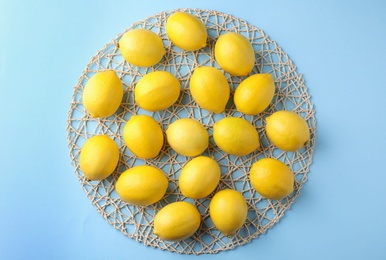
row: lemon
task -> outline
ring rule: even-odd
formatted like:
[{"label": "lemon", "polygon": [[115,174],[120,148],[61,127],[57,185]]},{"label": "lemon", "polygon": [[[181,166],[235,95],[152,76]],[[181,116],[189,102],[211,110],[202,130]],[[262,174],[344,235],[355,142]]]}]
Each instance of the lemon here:
[{"label": "lemon", "polygon": [[208,133],[204,127],[201,123],[193,119],[187,118],[181,118],[170,124],[166,131],[167,140],[172,149],[173,149],[178,153],[187,156],[196,156],[202,153],[208,147],[209,143],[209,137]]},{"label": "lemon", "polygon": [[264,197],[269,199],[273,199],[277,200],[285,197],[292,193],[294,188],[294,175],[288,166],[282,162],[276,159],[270,158],[263,158],[254,163],[251,168],[250,173],[250,178],[252,185],[258,193]]},{"label": "lemon", "polygon": [[226,117],[215,123],[213,127],[213,136],[214,140],[218,147],[227,153],[232,155],[243,156],[248,154],[254,151],[260,147],[259,135],[257,131],[253,125],[249,122],[244,119],[240,118],[232,117]]},{"label": "lemon", "polygon": [[149,116],[145,115],[133,115],[126,124],[124,128],[124,134],[123,132],[124,141],[128,148],[137,156],[141,158],[146,159],[152,158],[158,155],[163,145],[164,139],[163,133],[161,128],[156,120]]},{"label": "lemon", "polygon": [[200,67],[195,69],[191,77],[190,82],[190,91],[193,98],[198,105],[207,110],[216,113],[220,113],[224,111],[230,95],[230,90],[228,82],[224,74],[219,70],[213,67]]},{"label": "lemon", "polygon": [[236,233],[242,226],[245,222],[247,217],[248,209],[245,199],[241,193],[235,190],[226,189],[220,191],[215,194],[211,201],[209,206],[209,210],[210,216],[215,227],[225,235],[229,236]]},{"label": "lemon", "polygon": [[200,225],[200,214],[195,206],[187,202],[180,202],[171,203],[164,207],[155,215],[154,220],[154,234],[165,240],[174,241],[178,241],[183,240],[193,235],[198,229]]},{"label": "lemon", "polygon": [[308,126],[305,120],[299,115],[294,112],[290,111],[286,111],[278,111],[266,118],[266,132],[269,139],[274,145],[281,149],[285,151],[297,151],[308,143],[310,139],[310,134]]},{"label": "lemon", "polygon": [[90,78],[87,82],[82,95],[83,104],[85,108],[90,114],[92,118],[97,118],[108,117],[115,113],[121,103],[123,95],[123,87],[122,83],[115,72],[112,70],[106,70],[97,73]]},{"label": "lemon", "polygon": [[117,145],[109,136],[105,135],[97,135],[92,137],[87,140],[82,148],[80,153],[79,164],[81,170],[84,174],[87,179],[92,180],[101,180],[106,178],[113,172],[116,167],[118,163],[119,157],[119,149]]},{"label": "lemon", "polygon": [[136,66],[145,67],[153,66],[161,60],[163,56],[166,52],[161,38],[155,33],[151,31],[146,29],[139,28],[130,30],[123,34],[123,35],[119,41],[119,48],[122,55],[126,61]]},{"label": "lemon", "polygon": [[267,74],[255,74],[243,80],[237,88],[234,94],[234,101],[237,110],[245,114],[250,115],[256,115],[264,111],[268,106],[271,102],[274,96],[275,90],[275,86],[273,78],[271,74],[265,73]]},{"label": "lemon", "polygon": [[146,110],[155,112],[161,110],[165,109],[175,103],[179,96],[180,92],[180,82],[176,79],[174,75],[169,72],[163,71],[155,71],[147,74],[140,79],[137,83],[135,88],[134,95],[135,100],[139,107]]},{"label": "lemon", "polygon": [[215,45],[215,58],[220,67],[227,72],[233,75],[238,76],[244,76],[249,74],[252,70],[254,66],[255,62],[255,53],[253,48],[250,42],[243,35],[233,32],[228,32],[228,33],[221,35],[218,39]]},{"label": "lemon", "polygon": [[214,191],[218,184],[220,179],[220,168],[218,164],[214,159],[204,156],[198,156],[187,163],[183,168],[180,174],[179,179],[179,186],[182,194],[186,197],[197,199],[203,198],[207,196]]},{"label": "lemon", "polygon": [[121,199],[126,202],[132,204],[140,206],[146,206],[154,203],[160,200],[164,195],[167,189],[168,185],[168,181],[163,171],[159,169],[152,166],[144,165],[139,166],[135,166],[127,170],[120,175],[116,183],[116,190]]},{"label": "lemon", "polygon": [[195,16],[191,14],[183,12],[176,12],[170,16],[167,20],[166,25],[166,32],[169,38],[175,45],[184,50],[191,51],[197,50],[206,46],[207,37],[207,33],[206,28],[203,22]]}]

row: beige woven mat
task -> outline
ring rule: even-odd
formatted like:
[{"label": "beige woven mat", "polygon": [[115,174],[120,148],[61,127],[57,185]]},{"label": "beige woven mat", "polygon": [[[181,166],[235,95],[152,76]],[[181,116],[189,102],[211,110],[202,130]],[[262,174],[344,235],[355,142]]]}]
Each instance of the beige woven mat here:
[{"label": "beige woven mat", "polygon": [[[296,72],[296,67],[285,52],[261,30],[236,17],[211,10],[182,9],[199,17],[207,26],[209,38],[207,47],[196,52],[184,52],[172,45],[166,36],[165,21],[173,11],[160,13],[132,25],[127,30],[134,28],[144,28],[151,29],[162,37],[167,53],[160,63],[151,68],[139,68],[131,65],[124,61],[117,47],[118,40],[124,32],[103,47],[91,60],[87,65],[75,87],[68,115],[67,129],[71,160],[80,183],[87,196],[100,214],[106,221],[125,235],[149,246],[178,253],[193,254],[217,253],[249,242],[263,233],[279,220],[294,201],[306,179],[311,164],[315,137],[315,112],[302,76]],[[218,189],[231,188],[240,191],[246,197],[249,208],[248,219],[238,233],[230,237],[224,236],[214,228],[209,216],[208,207],[211,195],[207,198],[193,201],[184,197],[178,189],[177,181],[180,170],[190,158],[175,154],[166,143],[160,155],[154,159],[144,160],[135,157],[125,146],[122,135],[124,124],[134,114],[148,114],[153,116],[165,130],[170,123],[181,117],[194,117],[203,123],[210,135],[210,145],[205,154],[216,158],[221,166],[222,174]],[[256,51],[256,65],[252,73],[270,73],[274,76],[276,87],[275,98],[266,111],[257,116],[245,116],[236,111],[231,100],[225,113],[214,115],[199,108],[191,98],[188,88],[188,81],[194,69],[199,66],[218,66],[214,60],[213,49],[215,41],[219,35],[229,31],[239,32],[248,38]],[[120,173],[134,165],[146,164],[158,167],[166,173],[170,183],[165,197],[159,202],[146,208],[130,205],[120,200],[114,189],[114,185]],[[125,90],[123,101],[115,115],[105,119],[93,119],[85,112],[81,98],[84,87],[89,78],[97,72],[108,68],[115,70],[123,82]],[[202,221],[200,229],[192,238],[179,242],[165,242],[153,234],[153,218],[155,213],[166,204],[178,200],[187,200],[195,204],[201,213]],[[133,90],[135,84],[144,74],[156,70],[164,70],[172,72],[181,82],[182,91],[177,103],[167,110],[151,113],[142,110],[134,103]],[[276,158],[289,165],[295,174],[295,192],[281,201],[273,201],[261,198],[254,190],[249,181],[248,173],[251,165],[257,160],[266,157]],[[256,126],[261,138],[262,148],[249,155],[241,157],[229,156],[215,146],[212,137],[212,124],[225,116],[243,117]],[[311,130],[311,140],[308,146],[295,153],[283,152],[270,144],[264,131],[265,117],[278,110],[293,110],[305,118]],[[86,139],[101,133],[107,134],[117,142],[121,152],[121,157],[116,172],[103,181],[87,181],[79,168],[79,152]],[[232,93],[243,78],[226,75],[231,87]]]}]

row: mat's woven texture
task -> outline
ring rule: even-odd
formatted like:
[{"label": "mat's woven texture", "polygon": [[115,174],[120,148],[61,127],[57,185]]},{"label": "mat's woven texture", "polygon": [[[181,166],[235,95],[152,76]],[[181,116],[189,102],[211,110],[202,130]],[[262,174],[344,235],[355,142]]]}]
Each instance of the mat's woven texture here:
[{"label": "mat's woven texture", "polygon": [[[146,245],[174,252],[189,254],[215,253],[245,244],[263,233],[279,220],[294,201],[306,179],[311,164],[315,137],[315,112],[301,74],[297,73],[294,64],[278,45],[259,29],[242,20],[227,14],[209,10],[183,9],[183,11],[193,13],[206,24],[209,36],[208,47],[194,52],[184,52],[172,45],[166,36],[165,27],[166,18],[173,12],[163,12],[136,23],[127,29],[138,28],[150,29],[162,37],[167,53],[160,63],[151,68],[139,68],[131,65],[124,61],[117,47],[119,39],[123,33],[106,45],[93,57],[80,77],[79,82],[75,87],[68,117],[67,129],[71,160],[82,187],[97,210],[107,222],[127,236],[141,242]],[[160,155],[153,159],[143,160],[136,158],[125,146],[122,135],[124,124],[134,114],[150,114],[158,121],[164,130],[176,119],[186,117],[196,118],[203,123],[210,135],[210,146],[204,154],[215,157],[220,164],[222,173],[220,183],[216,191],[226,188],[239,190],[247,200],[249,211],[247,221],[238,233],[228,238],[214,228],[209,216],[208,207],[212,193],[208,198],[193,201],[184,197],[180,192],[178,186],[178,176],[182,168],[190,158],[178,155],[165,143]],[[202,109],[193,101],[189,92],[189,79],[194,69],[199,66],[211,66],[218,67],[214,59],[213,50],[214,44],[218,36],[230,31],[240,32],[250,40],[256,52],[256,65],[252,73],[271,73],[275,79],[276,89],[275,98],[266,111],[257,116],[245,116],[236,111],[231,99],[225,112],[221,114],[212,114]],[[114,189],[115,183],[120,173],[134,165],[146,164],[158,167],[166,173],[170,183],[166,195],[160,202],[144,208],[127,204],[120,200]],[[85,112],[81,98],[84,87],[91,76],[104,69],[114,69],[123,82],[125,90],[123,101],[115,115],[105,119],[93,119]],[[153,216],[167,203],[182,200],[192,201],[202,214],[202,223],[199,230],[193,237],[181,242],[165,242],[153,234]],[[290,166],[296,176],[295,191],[288,197],[280,201],[273,201],[261,198],[254,190],[250,183],[248,173],[251,165],[259,159],[265,157],[276,158]],[[146,73],[155,70],[164,70],[172,72],[181,82],[181,94],[177,102],[167,110],[151,113],[142,110],[134,103],[133,92],[136,83]],[[268,140],[264,129],[265,117],[276,111],[285,109],[297,112],[305,118],[311,130],[311,140],[308,146],[295,153],[282,151],[274,147]],[[229,156],[215,146],[212,136],[213,123],[226,116],[244,117],[256,127],[260,136],[262,148],[249,155],[241,157]],[[86,139],[101,133],[107,134],[117,142],[121,152],[119,164],[116,171],[104,181],[87,181],[79,168],[79,152]],[[226,73],[232,92],[245,77],[235,77]]]}]

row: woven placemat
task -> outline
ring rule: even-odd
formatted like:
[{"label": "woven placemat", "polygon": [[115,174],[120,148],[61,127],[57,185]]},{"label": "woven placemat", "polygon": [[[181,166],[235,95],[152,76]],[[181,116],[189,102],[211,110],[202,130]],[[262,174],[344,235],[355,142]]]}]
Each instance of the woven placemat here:
[{"label": "woven placemat", "polygon": [[[167,52],[159,64],[148,68],[139,68],[125,62],[118,48],[118,41],[124,32],[107,44],[90,60],[75,86],[68,115],[67,128],[71,160],[80,183],[87,196],[104,219],[123,234],[148,246],[179,253],[190,254],[200,254],[215,253],[245,244],[263,233],[279,220],[294,201],[306,180],[312,160],[316,125],[315,112],[301,74],[297,74],[296,67],[285,52],[261,30],[234,16],[211,10],[183,9],[160,13],[133,24],[126,31],[135,28],[147,28],[158,34],[162,39]],[[221,179],[216,191],[228,188],[236,189],[242,193],[246,199],[249,208],[247,221],[237,234],[227,237],[221,234],[213,225],[209,217],[208,206],[213,193],[208,198],[196,200],[187,199],[180,192],[178,185],[178,177],[182,168],[191,158],[176,154],[166,142],[159,156],[153,159],[145,160],[139,159],[130,152],[124,143],[122,134],[125,123],[133,114],[147,114],[153,116],[165,131],[169,124],[180,118],[190,117],[198,120],[205,126],[210,136],[210,146],[204,154],[216,158],[221,167]],[[198,106],[191,97],[188,82],[195,67],[202,66],[213,66],[219,68],[214,59],[214,44],[219,35],[232,31],[240,33],[248,38],[256,51],[256,64],[251,74],[260,73],[271,73],[275,80],[276,90],[274,99],[266,111],[256,116],[246,116],[237,112],[231,98],[224,113],[218,114],[209,113]],[[120,173],[133,166],[143,164],[152,165],[164,170],[169,180],[169,187],[163,199],[155,204],[147,207],[134,206],[121,201],[114,188]],[[97,72],[106,69],[113,69],[123,82],[125,91],[121,106],[114,115],[103,119],[92,119],[82,106],[82,92],[89,78]],[[200,229],[191,238],[178,242],[166,242],[153,234],[153,217],[164,205],[175,201],[191,201],[199,210],[202,217]],[[134,102],[133,91],[136,82],[147,73],[156,70],[164,70],[173,73],[181,83],[181,94],[176,104],[165,110],[152,113],[140,109]],[[295,175],[295,191],[283,200],[270,200],[262,198],[251,186],[248,173],[252,164],[257,160],[265,157],[276,158],[290,166]],[[226,116],[242,117],[251,122],[259,132],[262,148],[246,156],[240,157],[227,155],[214,144],[212,136],[214,123]],[[110,177],[101,181],[87,181],[79,167],[79,151],[87,139],[98,134],[107,134],[118,144],[121,154],[117,169]],[[307,146],[296,152],[285,152],[273,146],[268,140],[264,129],[266,117],[277,110],[292,110],[303,116],[310,128],[311,140]],[[176,11],[184,11],[194,14],[206,24],[209,36],[207,48],[192,52],[185,52],[176,47],[168,40],[165,29],[166,19]],[[231,97],[238,84],[246,77],[235,77],[225,73],[231,88]]]}]

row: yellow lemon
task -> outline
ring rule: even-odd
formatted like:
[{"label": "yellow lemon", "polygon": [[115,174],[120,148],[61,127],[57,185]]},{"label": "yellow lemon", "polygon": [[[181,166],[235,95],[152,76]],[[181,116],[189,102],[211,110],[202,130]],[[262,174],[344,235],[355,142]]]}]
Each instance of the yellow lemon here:
[{"label": "yellow lemon", "polygon": [[137,29],[133,29],[128,31],[123,35],[119,41],[119,48],[122,55],[126,61],[136,66],[144,67],[153,66],[161,60],[163,56],[166,52],[161,38],[155,33],[151,31],[146,29],[139,28]]},{"label": "yellow lemon", "polygon": [[254,163],[251,168],[250,173],[250,179],[253,186],[257,192],[265,198],[277,200],[285,197],[292,193],[294,188],[294,175],[287,165],[280,161],[276,159],[270,158],[263,158]]},{"label": "yellow lemon", "polygon": [[106,70],[97,73],[90,78],[86,84],[85,88],[84,88],[82,97],[84,108],[90,113],[91,117],[96,118],[108,117],[115,113],[115,112],[119,107],[121,103],[123,95],[123,87],[122,83],[115,72],[111,70]]},{"label": "yellow lemon", "polygon": [[198,156],[187,163],[183,168],[180,174],[179,179],[179,186],[182,194],[186,197],[197,199],[203,198],[207,196],[214,191],[218,184],[220,179],[220,168],[218,164],[214,159],[204,156]]},{"label": "yellow lemon", "polygon": [[206,28],[203,22],[195,16],[191,14],[183,12],[176,12],[170,16],[167,20],[166,25],[166,32],[169,38],[175,45],[184,50],[191,51],[197,50],[206,46],[207,37],[207,33]]},{"label": "yellow lemon", "polygon": [[197,104],[208,111],[216,113],[220,113],[224,111],[230,95],[230,90],[228,82],[225,76],[222,72],[217,69],[213,67],[200,67],[195,69],[191,77],[190,82],[190,91],[193,98]]},{"label": "yellow lemon", "polygon": [[209,137],[208,133],[202,124],[196,120],[188,118],[182,118],[170,124],[166,131],[167,140],[172,149],[173,149],[178,153],[187,156],[196,156],[202,153],[208,147],[209,143]]},{"label": "yellow lemon", "polygon": [[140,166],[135,166],[127,170],[120,175],[116,183],[116,190],[121,199],[126,202],[132,204],[141,206],[145,206],[150,205],[160,200],[164,195],[167,189],[168,185],[168,181],[163,171],[155,167],[146,165]]},{"label": "yellow lemon", "polygon": [[137,104],[142,108],[149,111],[153,111],[153,112],[165,109],[175,103],[179,96],[180,92],[180,82],[176,79],[174,75],[169,72],[163,71],[155,71],[149,73],[144,76],[137,82],[134,93],[134,97]]},{"label": "yellow lemon", "polygon": [[274,145],[281,149],[285,151],[297,151],[308,143],[310,139],[310,134],[308,126],[305,120],[299,115],[294,112],[290,111],[286,111],[278,111],[266,118],[266,132],[269,139]]},{"label": "yellow lemon", "polygon": [[243,80],[237,88],[234,94],[234,101],[237,110],[245,114],[250,115],[256,115],[264,111],[268,106],[271,102],[274,96],[275,90],[275,86],[273,78],[271,74],[265,73],[267,74],[255,74]]},{"label": "yellow lemon", "polygon": [[242,194],[235,190],[228,189],[217,192],[212,199],[209,206],[209,210],[210,216],[215,227],[225,235],[229,236],[236,233],[242,226],[245,222],[247,218],[248,209],[246,201]]},{"label": "yellow lemon", "polygon": [[178,241],[186,239],[193,235],[198,229],[200,225],[200,214],[195,206],[187,202],[180,202],[171,203],[164,207],[155,215],[154,220],[154,234],[165,240],[174,241]]},{"label": "yellow lemon", "polygon": [[80,152],[79,165],[81,170],[84,174],[87,179],[92,180],[101,180],[106,178],[113,172],[116,167],[118,163],[119,157],[119,149],[117,145],[109,136],[105,135],[98,135],[92,137],[86,141]]},{"label": "yellow lemon", "polygon": [[161,128],[154,118],[146,115],[133,115],[125,125],[123,135],[125,143],[130,150],[137,156],[141,158],[146,159],[152,158],[158,155],[163,145],[164,139],[163,133]]},{"label": "yellow lemon", "polygon": [[244,119],[240,118],[232,117],[226,117],[215,123],[213,127],[213,136],[214,140],[218,147],[227,153],[232,155],[243,156],[248,154],[254,151],[260,147],[259,135],[257,131],[253,125],[249,122]]},{"label": "yellow lemon", "polygon": [[237,76],[244,76],[249,74],[252,70],[254,66],[255,62],[255,53],[251,43],[250,44],[249,40],[242,35],[234,32],[228,32],[228,33],[221,35],[218,39],[215,45],[215,58],[220,67],[230,74]]}]

